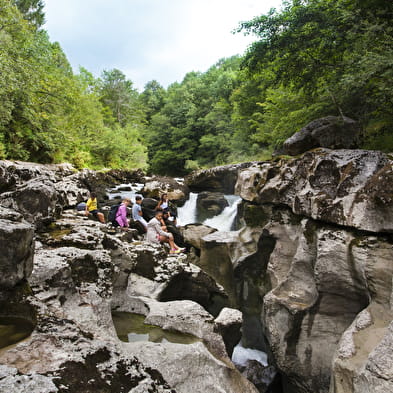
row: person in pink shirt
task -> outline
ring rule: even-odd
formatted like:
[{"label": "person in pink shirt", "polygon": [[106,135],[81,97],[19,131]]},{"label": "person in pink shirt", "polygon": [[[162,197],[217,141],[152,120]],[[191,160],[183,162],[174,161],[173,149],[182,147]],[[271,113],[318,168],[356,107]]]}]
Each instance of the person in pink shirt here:
[{"label": "person in pink shirt", "polygon": [[127,230],[129,226],[129,223],[127,219],[127,207],[130,205],[131,201],[129,198],[125,198],[122,202],[118,209],[116,216],[116,220],[119,225],[123,230]]}]

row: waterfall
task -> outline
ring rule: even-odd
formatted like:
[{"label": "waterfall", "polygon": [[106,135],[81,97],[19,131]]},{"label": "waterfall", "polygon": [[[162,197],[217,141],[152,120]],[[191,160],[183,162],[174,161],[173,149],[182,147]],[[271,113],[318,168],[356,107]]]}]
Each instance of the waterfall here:
[{"label": "waterfall", "polygon": [[225,196],[229,204],[222,212],[222,213],[214,217],[204,220],[203,224],[207,225],[220,231],[230,231],[236,217],[238,205],[242,199],[238,196],[230,195]]},{"label": "waterfall", "polygon": [[177,218],[178,223],[182,226],[184,226],[188,224],[196,223],[197,219],[197,200],[198,194],[196,193],[192,193],[192,191],[189,195],[189,199],[186,202],[182,207],[178,208],[178,220]]}]

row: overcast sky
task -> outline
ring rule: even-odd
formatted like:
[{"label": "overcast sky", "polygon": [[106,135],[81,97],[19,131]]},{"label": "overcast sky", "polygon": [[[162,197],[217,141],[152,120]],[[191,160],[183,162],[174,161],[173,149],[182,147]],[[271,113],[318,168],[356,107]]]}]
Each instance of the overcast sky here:
[{"label": "overcast sky", "polygon": [[142,90],[146,82],[155,79],[165,86],[176,81],[181,81],[186,73],[192,71],[205,71],[221,58],[243,53],[247,47],[255,38],[231,33],[241,21],[249,20],[258,15],[265,13],[271,8],[280,6],[282,0],[62,0],[46,0],[46,27],[53,42],[58,40],[75,70],[81,65],[98,76],[103,69],[119,68],[134,82],[135,87]]}]

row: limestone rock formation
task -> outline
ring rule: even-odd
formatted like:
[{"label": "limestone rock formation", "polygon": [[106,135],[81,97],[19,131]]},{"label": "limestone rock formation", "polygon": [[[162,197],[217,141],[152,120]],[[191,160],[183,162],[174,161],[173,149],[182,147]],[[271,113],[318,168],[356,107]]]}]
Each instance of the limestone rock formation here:
[{"label": "limestone rock formation", "polygon": [[385,364],[390,364],[391,352],[393,245],[390,235],[393,226],[391,190],[392,161],[384,154],[372,151],[319,149],[305,154],[299,158],[255,165],[240,172],[236,189],[248,203],[243,203],[243,218],[248,226],[261,228],[255,255],[233,263],[238,297],[245,313],[259,313],[269,353],[283,375],[285,389],[290,392],[303,393],[324,393],[383,392],[393,390],[392,376]]},{"label": "limestone rock formation", "polygon": [[[226,292],[207,274],[187,261],[187,256],[169,256],[161,246],[125,239],[123,233],[115,233],[102,224],[91,221],[70,209],[51,225],[37,232],[34,266],[31,274],[31,256],[26,256],[23,274],[13,279],[6,277],[9,287],[21,279],[28,279],[31,291],[21,287],[20,299],[10,290],[6,298],[0,293],[0,319],[7,309],[10,313],[18,304],[20,316],[28,319],[34,310],[35,326],[30,337],[0,351],[0,391],[41,393],[64,392],[85,393],[123,391],[138,393],[189,393],[195,391],[256,393],[255,387],[236,370],[228,357],[222,336],[216,329],[214,317],[197,302],[208,308],[218,296],[226,300]],[[147,323],[168,329],[194,335],[198,341],[189,345],[160,342],[125,343],[118,339],[110,311],[122,308],[129,311],[145,313]],[[0,221],[10,221],[16,233],[20,225],[24,225],[31,230],[31,237],[26,235],[26,241],[33,238],[34,226],[24,223],[20,214],[12,210],[1,208]],[[13,234],[7,232],[5,226],[4,239],[18,249],[11,241]]]},{"label": "limestone rock formation", "polygon": [[354,149],[358,147],[362,133],[362,129],[359,123],[347,117],[343,117],[328,116],[313,121],[285,141],[282,149],[280,153],[296,156],[310,150],[319,147],[334,149]]},{"label": "limestone rock formation", "polygon": [[326,222],[372,232],[393,232],[393,175],[392,160],[385,154],[375,151],[353,150],[333,150],[321,149],[306,153],[300,158],[269,163],[258,164],[241,172],[235,191],[245,200],[255,203],[268,203],[288,206],[295,214]]}]

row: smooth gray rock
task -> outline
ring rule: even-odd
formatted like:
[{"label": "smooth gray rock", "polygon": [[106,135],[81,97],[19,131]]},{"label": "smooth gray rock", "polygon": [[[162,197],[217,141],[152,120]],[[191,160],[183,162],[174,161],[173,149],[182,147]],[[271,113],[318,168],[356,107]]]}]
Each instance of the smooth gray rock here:
[{"label": "smooth gray rock", "polygon": [[201,249],[201,239],[206,236],[217,231],[217,230],[208,226],[201,224],[189,224],[181,228],[181,232],[184,238],[185,242],[191,245],[195,248],[199,250]]},{"label": "smooth gray rock", "polygon": [[334,149],[351,149],[358,148],[362,132],[361,124],[347,117],[341,117],[329,116],[312,121],[307,125],[284,142],[281,153],[291,155],[298,155],[315,148],[320,147]]},{"label": "smooth gray rock", "polygon": [[234,348],[239,342],[241,338],[241,329],[243,321],[242,313],[238,310],[225,307],[221,311],[217,318],[215,320],[215,330],[220,333],[223,338],[228,355],[231,359]]}]

